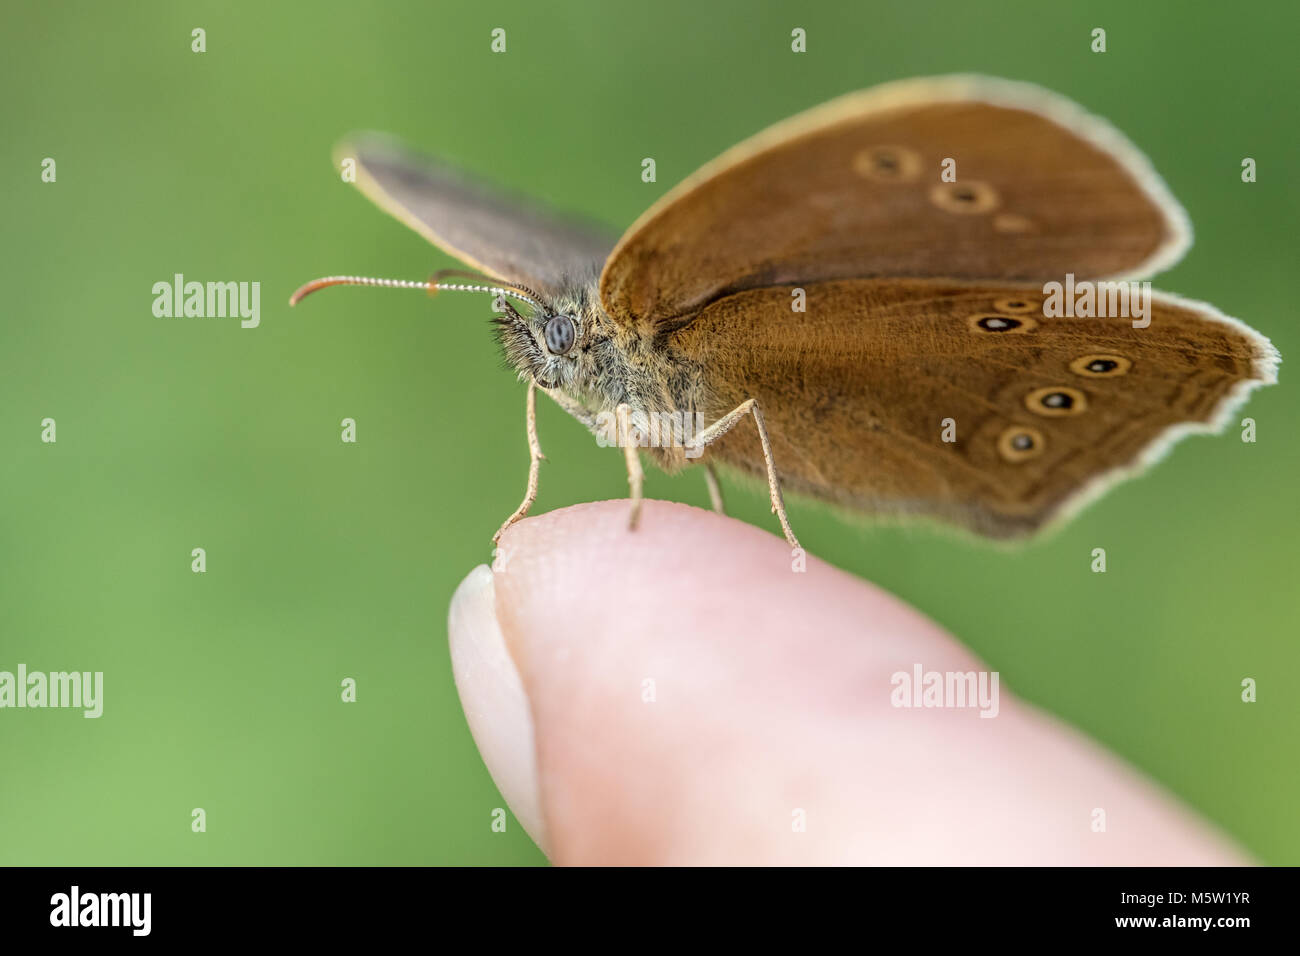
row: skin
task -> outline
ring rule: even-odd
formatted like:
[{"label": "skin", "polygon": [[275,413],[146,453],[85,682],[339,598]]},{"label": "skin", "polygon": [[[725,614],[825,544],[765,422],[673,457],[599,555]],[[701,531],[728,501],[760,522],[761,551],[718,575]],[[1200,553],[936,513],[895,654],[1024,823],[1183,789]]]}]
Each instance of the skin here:
[{"label": "skin", "polygon": [[[997,716],[986,720],[970,709],[909,709],[891,705],[892,675],[920,663],[928,671],[986,670],[953,636],[892,595],[810,557],[805,573],[792,573],[788,545],[762,530],[709,512],[660,501],[649,501],[639,531],[628,532],[626,500],[563,509],[513,525],[502,540],[497,569],[475,568],[453,597],[449,623],[452,664],[467,720],[486,764],[515,816],[554,863],[574,865],[719,864],[841,864],[1224,865],[1250,862],[1243,852],[1134,769],[1001,685]],[[1094,808],[1106,811],[1105,832],[1093,831]],[[807,830],[791,828],[800,810]]]}]

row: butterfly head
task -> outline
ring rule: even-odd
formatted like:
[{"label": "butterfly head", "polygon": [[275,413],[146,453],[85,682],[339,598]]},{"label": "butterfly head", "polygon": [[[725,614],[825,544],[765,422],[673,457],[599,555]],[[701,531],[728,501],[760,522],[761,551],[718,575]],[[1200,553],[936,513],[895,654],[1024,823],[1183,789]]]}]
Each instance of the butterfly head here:
[{"label": "butterfly head", "polygon": [[571,389],[588,376],[593,358],[591,349],[606,338],[600,314],[590,290],[584,289],[557,293],[549,300],[537,299],[534,308],[522,310],[506,297],[499,297],[494,304],[499,314],[494,320],[506,359],[523,377],[530,377],[544,388]]}]

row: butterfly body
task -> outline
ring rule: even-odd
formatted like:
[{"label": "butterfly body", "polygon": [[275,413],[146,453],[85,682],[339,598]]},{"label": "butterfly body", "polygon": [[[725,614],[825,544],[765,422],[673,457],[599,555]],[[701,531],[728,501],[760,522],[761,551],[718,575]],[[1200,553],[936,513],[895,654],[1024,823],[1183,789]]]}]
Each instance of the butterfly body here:
[{"label": "butterfly body", "polygon": [[504,305],[496,324],[506,359],[529,385],[530,490],[511,521],[528,512],[541,458],[532,396],[539,387],[596,434],[624,447],[634,500],[640,495],[639,450],[670,471],[701,460],[767,478],[773,506],[792,545],[781,486],[864,513],[927,515],[995,538],[1029,534],[1080,507],[1118,479],[1140,472],[1185,433],[1220,429],[1253,387],[1273,381],[1278,357],[1266,338],[1211,306],[1141,289],[1141,320],[1115,309],[1113,286],[1063,312],[1049,290],[1141,277],[1175,262],[1191,244],[1188,218],[1143,155],[1114,128],[1058,95],[1026,84],[966,76],[905,81],[851,94],[777,124],[707,164],[651,206],[620,238],[478,183],[448,166],[371,137],[341,147],[358,161],[360,187],[383,207],[533,307],[526,313]]}]

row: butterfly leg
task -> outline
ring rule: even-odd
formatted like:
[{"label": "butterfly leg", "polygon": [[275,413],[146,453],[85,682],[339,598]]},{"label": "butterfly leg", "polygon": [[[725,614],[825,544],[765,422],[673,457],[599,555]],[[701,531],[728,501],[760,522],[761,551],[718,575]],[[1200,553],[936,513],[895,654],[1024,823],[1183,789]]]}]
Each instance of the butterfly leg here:
[{"label": "butterfly leg", "polygon": [[794,549],[800,547],[789,523],[775,466],[769,437],[761,411],[755,399],[749,399],[702,431],[687,447],[704,449],[727,433],[747,415],[753,416],[758,432],[766,466],[772,510],[778,517],[786,539]]},{"label": "butterfly leg", "polygon": [[542,388],[543,391],[565,411],[580,422],[591,432],[599,437],[601,434],[600,425],[596,417],[589,412],[579,403],[570,398],[560,391],[553,389]]},{"label": "butterfly leg", "polygon": [[642,504],[644,475],[638,453],[638,443],[633,435],[630,417],[630,406],[624,403],[617,406],[616,411],[620,444],[624,450],[631,496],[631,510],[629,518],[629,530],[635,530],[638,523]]},{"label": "butterfly leg", "polygon": [[704,467],[704,472],[712,509],[721,516],[726,514],[720,485],[716,473],[711,464],[705,462]]},{"label": "butterfly leg", "polygon": [[541,450],[537,434],[536,411],[536,384],[530,381],[528,388],[526,402],[526,427],[530,457],[530,462],[526,492],[523,501],[515,511],[504,523],[493,537],[493,544],[497,544],[505,531],[512,525],[526,516],[537,495],[540,463],[546,459]]}]

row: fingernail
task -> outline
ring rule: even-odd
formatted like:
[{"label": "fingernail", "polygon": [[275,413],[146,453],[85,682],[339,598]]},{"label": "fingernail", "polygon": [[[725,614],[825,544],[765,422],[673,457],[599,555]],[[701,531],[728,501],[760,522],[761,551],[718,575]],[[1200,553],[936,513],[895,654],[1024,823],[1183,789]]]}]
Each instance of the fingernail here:
[{"label": "fingernail", "polygon": [[509,653],[496,615],[493,571],[485,564],[473,569],[455,591],[449,611],[449,642],[454,678],[474,741],[493,779],[519,823],[544,853],[548,851],[541,807],[531,709],[517,669]]}]

